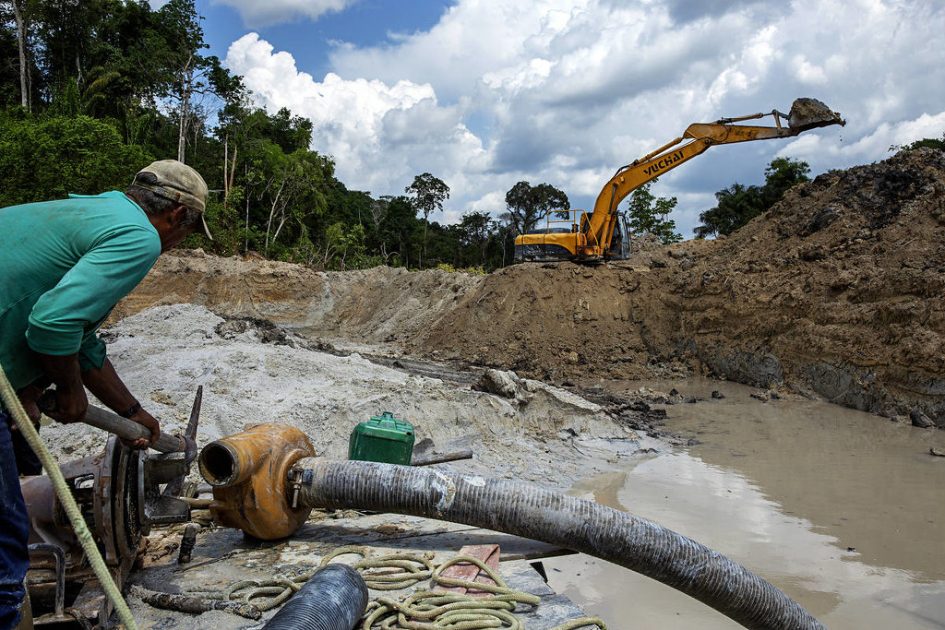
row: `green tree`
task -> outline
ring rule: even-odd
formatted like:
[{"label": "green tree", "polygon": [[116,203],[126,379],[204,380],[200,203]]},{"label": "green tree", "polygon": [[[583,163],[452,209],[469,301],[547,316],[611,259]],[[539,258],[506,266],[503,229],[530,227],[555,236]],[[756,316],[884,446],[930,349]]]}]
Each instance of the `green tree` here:
[{"label": "green tree", "polygon": [[918,140],[904,146],[898,145],[892,145],[889,150],[891,151],[897,152],[903,150],[914,150],[920,148],[930,148],[945,151],[945,134],[944,132],[941,139],[931,138],[926,138]]},{"label": "green tree", "polygon": [[700,214],[701,225],[696,227],[694,231],[697,238],[703,238],[720,235],[728,235],[746,223],[752,218],[763,212],[763,199],[759,186],[746,186],[736,183],[731,186],[714,193],[718,203],[715,207]]},{"label": "green tree", "polygon": [[423,233],[423,247],[419,267],[423,268],[423,260],[426,256],[427,233],[429,215],[435,210],[442,210],[444,201],[450,197],[450,188],[443,181],[429,173],[429,171],[416,176],[411,184],[405,188],[405,192],[413,196],[412,202],[415,209],[422,213],[424,222]]},{"label": "green tree", "polygon": [[279,146],[268,140],[259,144],[249,160],[246,182],[248,199],[256,204],[255,226],[262,235],[262,251],[268,257],[285,229],[285,244],[279,247],[280,257],[291,257],[291,253],[285,250],[307,235],[308,224],[326,211],[327,203],[324,192],[333,171],[332,161],[314,152],[302,149],[286,155]]},{"label": "green tree", "polygon": [[[266,117],[263,128],[266,137],[280,146],[284,152],[289,153],[302,149],[308,149],[311,144],[313,131],[313,125],[309,119],[299,116],[293,116],[289,109],[282,107],[276,114]],[[261,109],[257,113],[263,113]]]},{"label": "green tree", "polygon": [[457,225],[443,225],[434,221],[429,223],[428,230],[427,253],[424,257],[424,263],[426,267],[432,267],[442,264],[447,264],[454,267],[460,264],[459,259],[459,242],[457,236]]},{"label": "green tree", "polygon": [[496,223],[496,231],[493,238],[495,250],[494,259],[489,266],[493,269],[502,267],[514,260],[514,243],[517,232],[515,228],[509,220],[508,212]]},{"label": "green tree", "polygon": [[377,255],[383,264],[400,265],[407,265],[413,257],[414,235],[420,233],[419,222],[416,217],[416,209],[406,196],[382,196],[375,200],[366,193],[354,193],[349,191],[345,208],[348,214],[353,210],[357,213],[358,219],[367,224],[366,231],[370,251]]},{"label": "green tree", "polygon": [[48,0],[32,3],[18,1],[19,5],[33,5],[37,39],[36,54],[42,73],[42,90],[51,95],[61,92],[71,77],[81,84],[87,67],[88,57],[94,44],[93,30],[98,22],[103,3],[98,0],[81,1],[75,0]]},{"label": "green tree", "polygon": [[201,18],[197,12],[194,0],[171,0],[159,10],[167,31],[174,34],[178,44],[173,50],[176,54],[172,57],[171,62],[176,70],[173,83],[172,98],[178,102],[175,113],[178,125],[178,137],[177,160],[184,162],[186,157],[187,134],[190,128],[195,122],[195,115],[198,109],[194,107],[194,99],[209,92],[211,89],[209,77],[218,75],[213,72],[215,66],[219,67],[219,60],[214,57],[206,57],[200,54],[201,50],[208,47],[203,41],[203,32],[200,22]]},{"label": "green tree", "polygon": [[457,266],[471,266],[475,264],[486,266],[486,254],[488,247],[497,228],[496,223],[487,212],[469,212],[464,214],[458,228],[456,237],[461,245],[473,252],[475,256],[475,263],[468,254],[460,257]]},{"label": "green tree", "polygon": [[207,139],[206,160],[198,156],[196,167],[220,183],[222,215],[228,217],[228,225],[235,225],[234,217],[242,214],[241,231],[242,249],[257,248],[262,251],[271,251],[275,242],[282,257],[299,255],[303,261],[312,257],[312,252],[298,253],[306,247],[311,249],[329,223],[321,222],[327,208],[327,196],[336,181],[333,176],[333,164],[330,160],[308,150],[311,136],[311,122],[283,110],[271,116],[266,111],[249,105],[240,80],[234,76],[229,89],[223,92],[225,104],[218,113],[219,121],[212,139]]},{"label": "green tree", "polygon": [[558,213],[570,210],[570,203],[566,194],[562,191],[547,183],[542,183],[532,187],[527,181],[519,181],[506,194],[505,199],[508,210],[508,220],[518,234],[530,233],[540,221],[544,219],[551,213]]},{"label": "green tree", "polygon": [[337,222],[328,226],[325,231],[322,245],[320,261],[322,268],[340,270],[365,268],[379,264],[379,259],[368,255],[365,243],[365,233],[364,228],[361,224],[347,225],[342,222]]},{"label": "green tree", "polygon": [[677,204],[676,197],[667,198],[654,196],[650,191],[650,185],[658,180],[654,180],[633,191],[629,199],[628,220],[628,226],[631,232],[637,235],[646,234],[651,234],[659,239],[662,243],[667,244],[682,241],[682,236],[676,232],[675,221],[667,218]]},{"label": "green tree", "polygon": [[65,197],[69,193],[96,194],[109,189],[125,189],[137,171],[154,159],[139,147],[125,145],[115,127],[86,116],[36,118],[25,113],[21,115],[0,114],[0,207],[17,204]]},{"label": "green tree", "polygon": [[404,196],[382,197],[379,201],[386,206],[377,231],[379,240],[382,244],[381,255],[387,257],[394,266],[402,266],[409,267],[411,260],[418,260],[416,244],[418,235],[422,232],[416,215],[417,211],[410,199]]},{"label": "green tree", "polygon": [[761,186],[746,186],[737,183],[716,193],[717,206],[700,214],[701,225],[694,229],[697,238],[730,234],[769,209],[779,201],[787,190],[799,183],[808,181],[810,169],[808,163],[788,158],[776,158],[765,168],[765,184]]},{"label": "green tree", "polygon": [[809,181],[810,166],[807,162],[795,160],[790,158],[776,158],[765,168],[765,183],[762,189],[764,211],[768,210],[782,198],[785,192],[797,184]]},{"label": "green tree", "polygon": [[[18,70],[20,102],[21,107],[29,111],[31,107],[30,80],[30,67],[28,47],[28,39],[30,11],[25,0],[9,0],[15,26],[15,38],[18,60]],[[3,23],[9,22],[9,16],[4,16]],[[12,59],[12,56],[6,58]]]}]

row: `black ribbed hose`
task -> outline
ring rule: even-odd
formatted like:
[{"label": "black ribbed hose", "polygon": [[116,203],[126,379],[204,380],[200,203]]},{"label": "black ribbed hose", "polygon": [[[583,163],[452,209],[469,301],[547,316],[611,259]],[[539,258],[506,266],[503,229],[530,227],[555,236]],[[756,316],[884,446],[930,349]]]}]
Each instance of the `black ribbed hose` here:
[{"label": "black ribbed hose", "polygon": [[620,565],[668,585],[708,605],[747,628],[781,630],[824,630],[818,621],[782,591],[731,560],[697,542],[647,520],[594,503],[519,482],[478,477],[437,470],[355,461],[304,460],[299,501],[304,506],[338,509],[361,509],[414,515],[491,529],[583,552]]},{"label": "black ribbed hose", "polygon": [[277,613],[270,621],[263,626],[263,630],[351,630],[362,616],[366,608],[368,599],[368,590],[362,577],[356,570],[346,565],[331,564],[316,573]]}]

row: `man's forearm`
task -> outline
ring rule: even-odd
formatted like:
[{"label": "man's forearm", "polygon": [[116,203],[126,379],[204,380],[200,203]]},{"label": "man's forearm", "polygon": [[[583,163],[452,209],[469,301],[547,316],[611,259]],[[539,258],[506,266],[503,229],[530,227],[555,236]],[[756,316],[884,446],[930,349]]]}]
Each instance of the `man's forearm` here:
[{"label": "man's forearm", "polygon": [[84,388],[77,354],[67,355],[51,355],[36,353],[46,375],[56,386],[57,411],[49,413],[58,420],[65,422],[71,422],[80,420],[84,417],[87,410],[88,403]]},{"label": "man's forearm", "polygon": [[45,373],[52,382],[59,388],[75,389],[83,386],[80,366],[77,354],[66,355],[60,356],[37,353],[40,362]]},{"label": "man's forearm", "polygon": [[82,380],[89,391],[105,405],[120,414],[127,412],[137,401],[123,382],[108,359],[106,358],[101,368],[92,368],[81,373]]},{"label": "man's forearm", "polygon": [[81,373],[86,386],[100,401],[116,412],[146,427],[151,433],[151,439],[139,439],[129,444],[140,449],[156,442],[160,434],[160,426],[158,421],[145,410],[141,406],[125,385],[115,370],[110,361],[106,358],[101,368],[92,368]]}]

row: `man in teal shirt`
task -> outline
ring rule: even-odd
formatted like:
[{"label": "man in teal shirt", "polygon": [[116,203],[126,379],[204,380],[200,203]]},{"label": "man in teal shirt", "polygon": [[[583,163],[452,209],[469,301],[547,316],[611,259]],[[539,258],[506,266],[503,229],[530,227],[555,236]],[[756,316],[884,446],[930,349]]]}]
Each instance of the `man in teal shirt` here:
[{"label": "man in teal shirt", "polygon": [[[59,421],[72,422],[84,419],[88,404],[86,388],[112,410],[149,428],[152,440],[138,440],[132,445],[142,449],[159,437],[160,425],[134,398],[107,359],[105,346],[95,333],[113,307],[141,281],[161,254],[198,229],[209,235],[203,216],[208,188],[199,173],[176,160],[161,160],[141,170],[126,193],[114,191],[95,196],[71,195],[68,199],[0,208],[0,363],[31,419],[39,421],[38,397],[50,384],[55,385],[56,411],[49,414]],[[19,489],[18,474],[39,474],[41,470],[33,454],[14,427],[6,410],[0,409],[0,630],[15,626],[24,592],[23,581],[28,564],[27,544],[29,527],[24,502]]]}]

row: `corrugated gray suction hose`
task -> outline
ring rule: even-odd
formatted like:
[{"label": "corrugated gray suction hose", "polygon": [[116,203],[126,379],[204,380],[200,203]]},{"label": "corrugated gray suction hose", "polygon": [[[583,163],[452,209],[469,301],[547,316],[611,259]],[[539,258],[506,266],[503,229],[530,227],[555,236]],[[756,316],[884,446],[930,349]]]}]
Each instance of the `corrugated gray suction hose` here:
[{"label": "corrugated gray suction hose", "polygon": [[362,616],[368,603],[368,590],[364,580],[358,571],[346,565],[336,564],[327,566],[316,573],[276,614],[261,630],[351,630]]},{"label": "corrugated gray suction hose", "polygon": [[668,585],[704,603],[747,628],[781,630],[823,630],[823,625],[782,591],[745,568],[701,544],[650,521],[594,503],[515,481],[490,479],[438,470],[356,461],[333,461],[307,458],[296,465],[302,469],[299,503],[309,507],[339,509],[361,509],[415,515],[496,530],[583,552],[620,565]]}]

